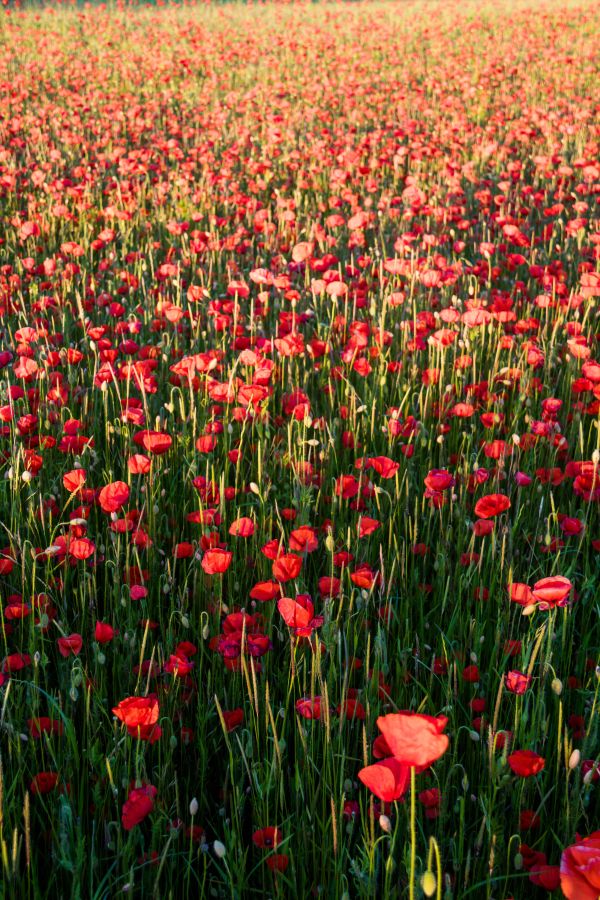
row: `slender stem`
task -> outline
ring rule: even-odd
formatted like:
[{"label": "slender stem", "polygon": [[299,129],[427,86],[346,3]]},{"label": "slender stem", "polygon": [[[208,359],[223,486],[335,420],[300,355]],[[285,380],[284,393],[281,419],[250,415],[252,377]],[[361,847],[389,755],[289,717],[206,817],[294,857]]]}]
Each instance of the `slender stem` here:
[{"label": "slender stem", "polygon": [[415,894],[415,874],[416,852],[416,836],[415,819],[416,815],[415,806],[415,768],[411,765],[411,789],[410,812],[410,833],[411,837],[410,858],[409,896],[409,900],[414,900]]}]

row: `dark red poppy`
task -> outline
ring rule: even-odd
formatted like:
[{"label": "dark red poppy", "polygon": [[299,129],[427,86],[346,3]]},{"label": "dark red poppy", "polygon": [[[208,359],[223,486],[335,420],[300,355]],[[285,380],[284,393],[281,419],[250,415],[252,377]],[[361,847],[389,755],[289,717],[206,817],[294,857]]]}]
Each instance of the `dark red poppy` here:
[{"label": "dark red poppy", "polygon": [[511,505],[510,500],[505,494],[492,494],[480,498],[475,505],[474,509],[475,515],[482,519],[488,519],[496,516],[509,509]]},{"label": "dark red poppy", "polygon": [[535,775],[542,771],[545,765],[545,759],[534,752],[530,750],[518,750],[508,756],[507,761],[513,773],[520,777],[528,778]]},{"label": "dark red poppy", "polygon": [[129,831],[142,822],[153,810],[157,793],[157,789],[151,785],[145,785],[145,786],[131,790],[122,808],[121,820],[124,830]]}]

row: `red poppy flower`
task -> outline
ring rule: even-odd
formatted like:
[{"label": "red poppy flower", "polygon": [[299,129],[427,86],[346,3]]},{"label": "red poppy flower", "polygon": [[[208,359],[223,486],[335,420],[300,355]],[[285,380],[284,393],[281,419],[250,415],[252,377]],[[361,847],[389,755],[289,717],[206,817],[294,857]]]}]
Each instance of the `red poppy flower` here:
[{"label": "red poppy flower", "polygon": [[227,732],[230,732],[241,725],[244,719],[244,712],[241,707],[230,711],[223,711],[223,717]]},{"label": "red poppy flower", "polygon": [[534,752],[530,750],[518,750],[508,756],[507,761],[513,773],[520,777],[530,777],[535,775],[542,771],[545,765],[545,759]]},{"label": "red poppy flower", "polygon": [[539,603],[542,610],[553,608],[555,606],[565,606],[572,589],[572,585],[568,578],[561,576],[552,576],[540,580],[535,583],[532,590],[533,598]]},{"label": "red poppy flower", "polygon": [[474,522],[473,527],[473,533],[476,537],[480,537],[489,536],[493,532],[494,528],[494,522],[490,520],[483,519],[479,519]]},{"label": "red poppy flower", "polygon": [[65,659],[71,655],[77,656],[81,651],[83,643],[81,635],[77,634],[72,634],[68,636],[59,638],[57,642],[59,651]]},{"label": "red poppy flower", "polygon": [[161,455],[167,452],[172,447],[172,437],[165,433],[148,430],[143,430],[135,434],[133,438],[134,442],[145,449],[147,453],[151,453],[155,455]]},{"label": "red poppy flower", "polygon": [[410,782],[410,767],[393,757],[391,757],[361,769],[358,773],[358,777],[365,786],[382,801],[389,802],[400,799],[406,791]]},{"label": "red poppy flower", "polygon": [[540,817],[532,810],[522,810],[519,817],[519,831],[531,831],[539,829],[541,822]]},{"label": "red poppy flower", "polygon": [[358,532],[360,538],[368,536],[375,532],[380,526],[379,520],[370,518],[365,516],[362,516],[359,521]]},{"label": "red poppy flower", "polygon": [[128,458],[128,469],[131,474],[147,474],[151,468],[151,460],[146,456],[142,454],[134,454]]},{"label": "red poppy flower", "polygon": [[278,609],[288,627],[292,628],[294,632],[297,636],[309,636],[315,628],[320,627],[323,623],[323,617],[314,617],[314,605],[308,595],[297,595],[295,600],[283,596],[278,602]]},{"label": "red poppy flower", "polygon": [[289,544],[291,550],[300,553],[311,553],[318,549],[318,539],[315,529],[307,525],[298,528],[291,532]]},{"label": "red poppy flower", "polygon": [[384,737],[394,757],[409,766],[418,767],[427,767],[444,754],[449,747],[449,739],[443,732],[449,720],[443,716],[434,717],[405,711],[382,716],[377,719],[377,725]]},{"label": "red poppy flower", "polygon": [[135,728],[139,726],[153,725],[158,721],[159,713],[159,704],[156,695],[149,695],[146,697],[130,697],[123,700],[112,710],[115,716],[127,726]]},{"label": "red poppy flower", "polygon": [[250,592],[250,598],[262,602],[272,600],[281,595],[281,587],[279,583],[275,581],[266,581],[264,582],[260,582],[254,585]]},{"label": "red poppy flower", "polygon": [[498,515],[510,508],[511,504],[509,498],[503,494],[492,494],[480,498],[475,505],[474,511],[476,516],[482,519],[488,519]]},{"label": "red poppy flower", "polygon": [[383,456],[369,458],[370,467],[374,469],[381,477],[387,480],[394,478],[400,467],[399,463],[394,461],[388,457]]},{"label": "red poppy flower", "polygon": [[88,559],[94,555],[96,548],[94,543],[87,538],[83,537],[73,538],[68,539],[67,544],[68,553],[71,558],[77,560],[83,560]]},{"label": "red poppy flower", "polygon": [[542,888],[547,891],[551,892],[557,890],[560,884],[560,872],[559,867],[546,864],[540,864],[532,867],[529,876],[529,880],[535,885]]},{"label": "red poppy flower", "polygon": [[118,632],[109,624],[97,620],[95,627],[95,639],[98,643],[103,644],[110,643]]},{"label": "red poppy flower", "polygon": [[56,788],[59,780],[59,775],[55,772],[39,772],[34,777],[29,786],[30,792],[35,795],[45,794],[49,793]]},{"label": "red poppy flower", "polygon": [[157,789],[151,785],[145,786],[131,790],[122,808],[121,820],[124,829],[129,831],[139,824],[152,812],[157,794]]},{"label": "red poppy flower", "polygon": [[203,556],[201,563],[202,568],[208,575],[222,574],[227,571],[231,563],[233,555],[231,551],[220,549],[208,550]]},{"label": "red poppy flower", "polygon": [[255,528],[253,521],[248,517],[241,517],[233,522],[229,529],[229,535],[245,538],[251,537],[254,534]]},{"label": "red poppy flower", "polygon": [[42,716],[34,718],[28,720],[29,733],[33,739],[40,739],[43,734],[51,734],[61,736],[64,734],[64,727],[61,721]]},{"label": "red poppy flower", "polygon": [[273,578],[280,582],[284,583],[293,580],[298,577],[302,567],[302,558],[294,554],[284,554],[274,561],[272,567]]},{"label": "red poppy flower", "polygon": [[164,663],[163,671],[176,677],[182,678],[190,674],[194,667],[194,662],[189,660],[184,654],[171,654],[165,665]]},{"label": "red poppy flower", "polygon": [[532,677],[524,674],[516,670],[512,670],[507,673],[505,683],[507,690],[518,695],[524,694],[529,687],[532,681]]},{"label": "red poppy flower", "polygon": [[99,498],[99,502],[102,509],[105,513],[111,513],[120,510],[128,501],[130,492],[127,484],[120,481],[116,481],[106,486],[100,491]]},{"label": "red poppy flower", "polygon": [[266,861],[267,867],[274,872],[284,872],[287,870],[289,863],[289,857],[285,854],[271,854]]},{"label": "red poppy flower", "polygon": [[303,698],[297,701],[296,700],[295,708],[297,713],[304,718],[309,720],[321,718],[321,696],[316,696],[313,698]]},{"label": "red poppy flower", "polygon": [[426,488],[433,492],[438,493],[442,492],[454,486],[457,481],[451,473],[444,469],[432,469],[425,478],[424,481]]},{"label": "red poppy flower", "polygon": [[535,601],[531,590],[527,584],[517,582],[513,582],[509,587],[509,596],[511,601],[525,607],[529,606]]},{"label": "red poppy flower", "polygon": [[86,479],[86,471],[83,469],[75,469],[63,475],[63,484],[66,490],[72,493],[79,491],[84,484]]},{"label": "red poppy flower", "polygon": [[569,900],[596,900],[600,895],[600,831],[596,831],[584,838],[579,839],[563,851],[560,863],[560,886],[564,895]]},{"label": "red poppy flower", "polygon": [[276,848],[281,841],[282,837],[281,831],[276,827],[269,826],[255,831],[252,836],[253,843],[258,847],[262,849],[268,849]]}]

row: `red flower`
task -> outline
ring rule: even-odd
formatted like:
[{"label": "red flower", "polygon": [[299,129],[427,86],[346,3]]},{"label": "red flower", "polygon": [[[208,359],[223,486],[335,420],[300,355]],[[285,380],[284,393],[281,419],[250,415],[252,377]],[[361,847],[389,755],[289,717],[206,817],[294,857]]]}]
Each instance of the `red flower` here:
[{"label": "red flower", "polygon": [[381,523],[377,520],[364,516],[359,520],[358,533],[360,538],[365,537],[370,535],[379,528]]},{"label": "red flower", "polygon": [[152,694],[145,697],[130,697],[121,701],[112,711],[117,718],[130,728],[136,728],[142,726],[154,725],[158,721],[159,713],[159,706],[157,696]]},{"label": "red flower", "polygon": [[220,549],[213,549],[206,552],[203,557],[201,563],[204,572],[210,575],[219,574],[223,574],[229,567],[231,563],[233,555],[231,551]]},{"label": "red flower", "polygon": [[20,671],[31,664],[31,657],[27,654],[14,653],[4,658],[2,665],[2,671],[5,672],[11,673]]},{"label": "red flower", "polygon": [[358,777],[365,786],[382,801],[387,802],[397,800],[405,794],[410,781],[410,767],[397,759],[391,757],[359,770]]},{"label": "red flower", "polygon": [[289,863],[289,857],[285,854],[272,854],[267,858],[266,863],[269,869],[274,872],[285,872]]},{"label": "red flower", "polygon": [[553,866],[545,864],[540,864],[532,867],[530,871],[529,880],[535,885],[551,892],[558,889],[560,882],[560,871],[558,866]]},{"label": "red flower", "polygon": [[171,654],[168,661],[164,664],[163,671],[168,674],[171,674],[175,677],[186,677],[193,669],[195,664],[191,661],[183,654]]},{"label": "red flower", "polygon": [[600,895],[600,831],[596,831],[587,837],[581,839],[563,851],[560,863],[560,885],[564,895],[570,900],[596,900]]},{"label": "red flower", "polygon": [[425,808],[425,814],[427,819],[434,819],[438,817],[440,813],[441,801],[441,795],[438,788],[430,788],[419,793],[418,798]]},{"label": "red flower", "polygon": [[36,774],[30,784],[29,789],[32,794],[36,795],[49,793],[56,788],[59,778],[58,773],[54,772],[41,772]]},{"label": "red flower", "polygon": [[383,478],[388,480],[394,477],[398,471],[400,467],[398,463],[385,456],[369,458],[368,462],[373,469]]},{"label": "red flower", "polygon": [[518,750],[511,754],[507,759],[509,765],[514,774],[520,777],[530,777],[535,775],[542,771],[545,765],[545,759],[534,752],[530,750]]},{"label": "red flower", "polygon": [[298,700],[295,705],[296,711],[301,716],[306,719],[321,719],[321,696],[315,696],[314,699],[309,697]]},{"label": "red flower", "polygon": [[63,475],[63,484],[66,490],[72,493],[78,492],[85,482],[86,478],[86,471],[83,469],[75,469]]},{"label": "red flower", "polygon": [[477,519],[474,523],[473,528],[473,532],[476,537],[481,537],[490,535],[494,529],[494,524],[492,521],[484,519]]},{"label": "red flower", "polygon": [[530,685],[532,680],[531,676],[528,676],[516,670],[512,670],[507,673],[505,683],[507,690],[518,695],[523,695]]},{"label": "red flower", "polygon": [[100,491],[99,498],[99,502],[102,509],[105,513],[115,512],[122,508],[127,502],[129,498],[129,489],[128,485],[120,481],[116,481],[106,486]]},{"label": "red flower", "polygon": [[471,665],[464,668],[462,672],[462,676],[463,680],[469,683],[476,683],[480,680],[479,670],[477,665]]},{"label": "red flower", "polygon": [[533,597],[540,605],[540,610],[549,609],[557,606],[561,607],[567,604],[569,595],[572,589],[572,585],[568,578],[561,576],[551,576],[540,580],[535,583],[532,591]]},{"label": "red flower", "polygon": [[314,629],[320,627],[323,623],[323,617],[314,617],[314,605],[308,595],[297,595],[295,600],[283,596],[278,602],[278,609],[284,620],[289,627],[293,629],[295,635],[300,636],[308,637]]},{"label": "red flower", "polygon": [[157,789],[151,785],[147,785],[140,788],[131,790],[123,806],[121,819],[124,830],[130,831],[152,812],[157,794]]},{"label": "red flower", "polygon": [[240,517],[232,523],[229,529],[229,535],[246,538],[250,537],[254,534],[255,528],[253,521],[248,517]]},{"label": "red flower", "polygon": [[72,634],[68,636],[59,638],[57,642],[59,651],[65,659],[71,655],[77,656],[81,652],[83,641],[81,635],[77,634]]},{"label": "red flower", "polygon": [[291,532],[289,545],[291,550],[300,553],[310,553],[318,549],[318,539],[315,529],[306,525],[298,528]]},{"label": "red flower", "polygon": [[280,831],[277,827],[265,827],[254,832],[252,836],[253,843],[258,847],[262,849],[271,849],[277,847],[281,841],[282,835]]},{"label": "red flower", "polygon": [[509,596],[511,601],[525,607],[531,605],[534,601],[533,595],[528,585],[523,583],[515,582],[509,586]]},{"label": "red flower", "polygon": [[131,474],[147,474],[151,468],[151,460],[146,456],[142,454],[133,454],[128,460],[128,469]]},{"label": "red flower", "polygon": [[241,725],[244,719],[244,713],[242,708],[237,708],[231,711],[223,711],[223,717],[227,732],[230,732]]},{"label": "red flower", "polygon": [[432,492],[439,493],[454,486],[457,480],[446,469],[434,469],[429,471],[428,475],[425,477],[424,482],[427,489]]},{"label": "red flower", "polygon": [[522,831],[535,830],[539,829],[541,823],[538,815],[532,810],[522,810],[519,819],[519,830]]},{"label": "red flower", "polygon": [[272,600],[281,595],[281,588],[278,582],[274,581],[266,581],[255,584],[250,593],[250,598],[262,602]]},{"label": "red flower", "polygon": [[95,553],[95,544],[90,540],[86,538],[77,538],[73,539],[68,539],[67,544],[68,553],[71,558],[78,560],[84,560],[89,558]]},{"label": "red flower", "polygon": [[43,734],[53,734],[59,736],[64,735],[64,726],[60,720],[54,720],[48,717],[37,717],[28,720],[29,733],[33,739],[40,739]]},{"label": "red flower", "polygon": [[393,756],[406,765],[416,767],[427,767],[444,754],[449,747],[449,738],[443,733],[448,721],[444,716],[435,717],[407,712],[401,712],[379,717],[376,724],[382,733]]},{"label": "red flower", "polygon": [[144,448],[148,453],[152,453],[156,455],[161,455],[167,452],[170,448],[172,444],[172,439],[170,435],[156,431],[146,430],[135,433],[133,440],[136,444]]},{"label": "red flower", "polygon": [[475,505],[474,511],[476,516],[482,519],[488,519],[500,514],[510,508],[511,504],[509,498],[503,494],[492,494],[480,498]]},{"label": "red flower", "polygon": [[284,554],[274,561],[272,567],[273,576],[277,581],[285,583],[298,577],[302,566],[302,558],[293,554]]}]

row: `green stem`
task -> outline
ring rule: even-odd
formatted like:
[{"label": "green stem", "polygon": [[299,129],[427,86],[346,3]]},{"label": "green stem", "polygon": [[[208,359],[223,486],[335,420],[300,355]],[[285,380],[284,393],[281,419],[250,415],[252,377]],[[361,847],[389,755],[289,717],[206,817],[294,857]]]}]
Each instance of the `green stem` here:
[{"label": "green stem", "polygon": [[416,815],[415,804],[415,768],[411,765],[411,790],[410,813],[410,834],[411,838],[410,857],[409,897],[409,900],[414,900],[415,894],[415,875],[416,853],[416,836],[415,819]]}]

